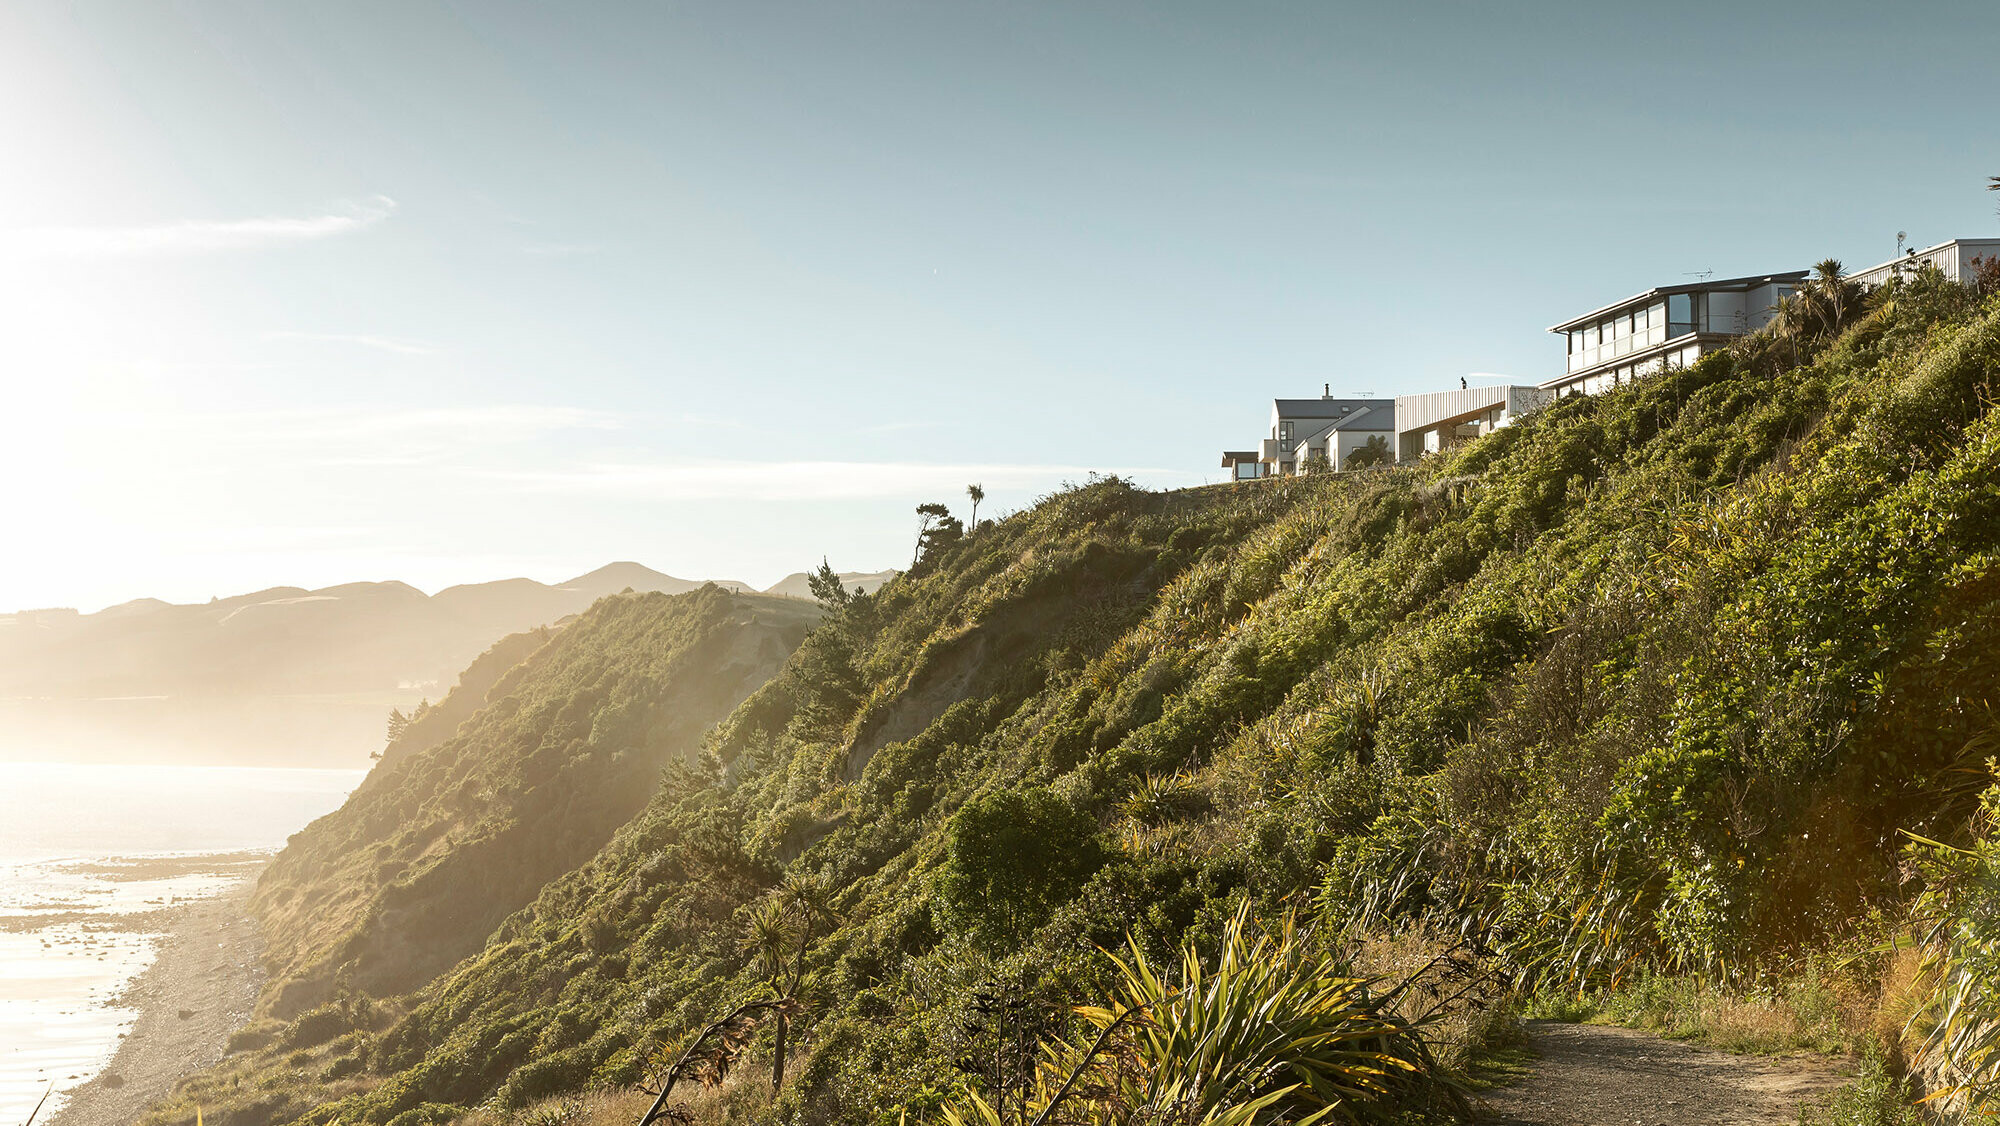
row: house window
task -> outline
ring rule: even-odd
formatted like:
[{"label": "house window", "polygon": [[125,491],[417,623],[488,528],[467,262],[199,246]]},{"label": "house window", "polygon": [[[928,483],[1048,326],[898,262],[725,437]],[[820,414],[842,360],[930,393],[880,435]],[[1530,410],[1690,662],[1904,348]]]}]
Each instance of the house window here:
[{"label": "house window", "polygon": [[1696,330],[1693,294],[1675,294],[1669,296],[1667,303],[1667,338],[1671,339],[1694,333]]},{"label": "house window", "polygon": [[1279,440],[1288,441],[1293,437],[1293,424],[1290,420],[1279,422]]}]

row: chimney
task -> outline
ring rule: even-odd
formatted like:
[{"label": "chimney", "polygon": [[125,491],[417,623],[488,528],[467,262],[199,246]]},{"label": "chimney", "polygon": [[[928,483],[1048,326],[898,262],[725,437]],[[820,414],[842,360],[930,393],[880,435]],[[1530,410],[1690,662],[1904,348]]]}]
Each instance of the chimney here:
[{"label": "chimney", "polygon": [[1330,383],[1325,383],[1323,386],[1323,392],[1322,399],[1331,399],[1330,388]]}]

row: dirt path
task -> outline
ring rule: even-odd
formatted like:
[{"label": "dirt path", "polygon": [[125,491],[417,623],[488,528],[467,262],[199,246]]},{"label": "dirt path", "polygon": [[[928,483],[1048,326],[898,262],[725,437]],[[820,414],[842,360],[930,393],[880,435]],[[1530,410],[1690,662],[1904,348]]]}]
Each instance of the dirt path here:
[{"label": "dirt path", "polygon": [[1623,1028],[1530,1021],[1527,1032],[1538,1056],[1528,1077],[1511,1086],[1486,1092],[1479,1122],[1505,1126],[1792,1126],[1801,1103],[1840,1086],[1845,1078],[1834,1064],[1821,1058],[1741,1056],[1667,1040]]},{"label": "dirt path", "polygon": [[77,1088],[49,1126],[120,1126],[137,1118],[149,1103],[167,1093],[178,1079],[221,1058],[228,1036],[247,1019],[261,980],[261,943],[246,906],[255,882],[255,872],[215,898],[171,909],[170,932],[156,959],[127,992],[126,1001],[142,1010],[131,1032],[104,1073]]}]

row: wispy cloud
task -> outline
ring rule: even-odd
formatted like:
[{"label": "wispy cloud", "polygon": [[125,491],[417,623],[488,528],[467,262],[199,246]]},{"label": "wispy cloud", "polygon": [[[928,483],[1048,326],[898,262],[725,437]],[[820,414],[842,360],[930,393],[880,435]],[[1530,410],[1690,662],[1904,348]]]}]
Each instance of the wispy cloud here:
[{"label": "wispy cloud", "polygon": [[327,239],[364,230],[392,216],[398,205],[386,195],[346,202],[323,214],[293,217],[264,217],[230,220],[186,220],[159,225],[25,228],[0,233],[0,241],[24,252],[59,257],[115,257],[193,254],[258,249]]},{"label": "wispy cloud", "polygon": [[615,413],[572,407],[519,404],[498,404],[460,407],[391,409],[341,408],[273,411],[207,416],[208,424],[224,426],[236,434],[257,434],[269,440],[300,446],[356,440],[390,439],[462,445],[513,441],[561,431],[622,429],[625,420]]},{"label": "wispy cloud", "polygon": [[363,334],[317,333],[290,331],[274,331],[263,334],[269,340],[327,343],[356,346],[403,355],[419,356],[436,354],[442,350],[439,346],[427,342],[406,340]]},{"label": "wispy cloud", "polygon": [[[981,482],[989,489],[1052,489],[1067,481],[1082,481],[1093,471],[1088,467],[1062,465],[812,461],[779,462],[739,461],[690,463],[603,463],[553,469],[511,470],[475,469],[468,474],[530,492],[604,494],[675,500],[731,499],[752,500],[812,500],[959,494],[968,482]],[[1138,477],[1155,484],[1176,485],[1198,483],[1200,476],[1167,469],[1104,469],[1096,470]]]},{"label": "wispy cloud", "polygon": [[413,471],[425,492],[448,492],[457,489],[558,499],[558,503],[690,501],[797,501],[887,498],[949,499],[962,496],[967,483],[980,482],[994,495],[1023,499],[1099,473],[1117,473],[1156,488],[1200,484],[1203,475],[1176,469],[1037,463],[705,458],[675,456],[659,417],[534,403],[442,407],[347,407],[137,416],[128,419],[135,445],[163,441],[174,449],[205,449],[218,466],[246,456],[270,466]]},{"label": "wispy cloud", "polygon": [[884,434],[929,429],[933,427],[934,423],[919,421],[900,421],[879,424],[863,428],[854,432],[865,434]]},{"label": "wispy cloud", "polygon": [[520,249],[523,254],[539,257],[569,257],[594,254],[603,250],[599,244],[588,243],[558,242],[524,243]]},{"label": "wispy cloud", "polygon": [[548,440],[627,429],[624,415],[584,408],[525,404],[500,404],[437,408],[326,407],[305,409],[187,413],[155,413],[97,417],[99,427],[125,427],[136,444],[163,439],[180,449],[196,448],[212,452],[211,461],[235,455],[277,459],[273,464],[377,468],[478,464],[489,459],[516,456]]}]

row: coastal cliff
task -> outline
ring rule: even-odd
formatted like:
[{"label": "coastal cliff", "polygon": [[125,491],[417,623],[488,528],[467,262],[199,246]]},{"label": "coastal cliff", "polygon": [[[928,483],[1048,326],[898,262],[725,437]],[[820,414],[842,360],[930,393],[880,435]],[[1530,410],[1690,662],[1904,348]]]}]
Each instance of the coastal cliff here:
[{"label": "coastal cliff", "polygon": [[[829,596],[822,621],[771,624],[772,644],[740,642],[765,607],[723,595],[603,603],[511,669],[449,740],[389,760],[344,812],[297,837],[258,892],[276,975],[241,1051],[183,1086],[148,1122],[232,1125],[484,1122],[547,1098],[638,1084],[693,1031],[782,982],[753,941],[768,905],[813,904],[797,943],[791,1067],[712,1117],[769,1122],[876,1122],[929,1112],[987,1081],[971,1053],[995,1049],[1001,1013],[1033,1013],[1053,1029],[1116,977],[1104,950],[1168,951],[1216,936],[1240,903],[1368,924],[1384,935],[1471,933],[1479,960],[1524,986],[1595,997],[1643,970],[1729,989],[1791,973],[1839,937],[1906,926],[1913,890],[1901,832],[1968,841],[2000,687],[2000,304],[1939,285],[1911,287],[1825,340],[1761,338],[1601,396],[1573,398],[1418,466],[1155,494],[1111,477],[1074,486],[967,536],[934,538],[919,565],[873,594]],[[745,670],[669,709],[682,675],[720,660]],[[1846,988],[1874,1004],[1894,983],[1848,964]],[[801,633],[767,684],[749,671]],[[780,1043],[760,1029],[741,1050],[766,1061]],[[688,654],[614,676],[631,654]]]}]

